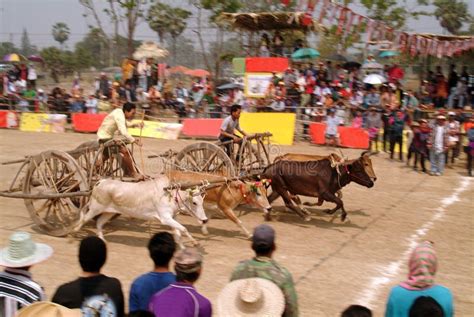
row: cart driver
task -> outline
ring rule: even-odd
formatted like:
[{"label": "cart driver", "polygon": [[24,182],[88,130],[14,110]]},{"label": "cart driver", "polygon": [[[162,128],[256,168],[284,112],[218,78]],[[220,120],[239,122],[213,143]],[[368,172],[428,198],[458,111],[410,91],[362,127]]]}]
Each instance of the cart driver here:
[{"label": "cart driver", "polygon": [[[132,119],[136,112],[136,108],[135,104],[125,102],[122,109],[118,108],[109,113],[104,119],[97,133],[99,144],[102,144],[114,138],[114,134],[118,131],[119,134],[125,138],[127,142],[137,144],[138,146],[142,146],[140,140],[135,138],[128,133],[127,127],[138,128],[143,128],[143,122],[134,124],[128,121]],[[123,159],[123,167],[125,176],[141,179],[143,177],[137,171],[134,166],[133,160],[127,149],[122,145],[119,146],[119,151]],[[107,159],[109,154],[108,151],[104,151],[103,156],[102,163]]]},{"label": "cart driver", "polygon": [[[248,136],[240,127],[239,120],[241,112],[241,106],[237,104],[231,105],[231,113],[222,123],[220,132],[219,139],[222,142],[233,140],[233,143],[241,144],[242,139],[234,133],[236,129],[239,132],[244,136]],[[231,156],[232,150],[232,144],[227,144],[226,147],[228,156]]]}]

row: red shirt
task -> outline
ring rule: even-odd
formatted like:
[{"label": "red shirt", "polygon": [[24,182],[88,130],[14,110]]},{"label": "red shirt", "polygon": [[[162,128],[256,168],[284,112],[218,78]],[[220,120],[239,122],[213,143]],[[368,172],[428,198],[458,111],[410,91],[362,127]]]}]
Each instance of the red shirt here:
[{"label": "red shirt", "polygon": [[307,79],[306,80],[305,93],[308,94],[312,94],[314,91],[314,89],[316,82],[313,76],[309,76],[305,78]]}]

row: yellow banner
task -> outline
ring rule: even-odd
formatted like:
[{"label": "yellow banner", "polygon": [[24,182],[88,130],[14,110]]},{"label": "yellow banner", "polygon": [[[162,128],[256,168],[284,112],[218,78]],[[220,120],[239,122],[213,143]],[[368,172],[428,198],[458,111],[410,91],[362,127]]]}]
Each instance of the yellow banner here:
[{"label": "yellow banner", "polygon": [[254,113],[242,112],[240,119],[240,127],[247,133],[257,133],[270,132],[274,135],[270,139],[273,144],[288,145],[292,145],[293,143],[296,116],[292,113]]},{"label": "yellow banner", "polygon": [[65,126],[67,122],[67,116],[64,114],[57,114],[35,113],[31,113],[25,112],[21,114],[20,129],[21,131],[36,132],[47,132],[60,133],[65,132]]},{"label": "yellow banner", "polygon": [[[172,140],[176,140],[179,136],[183,125],[178,123],[170,123],[151,121],[144,121],[144,126],[141,135],[144,137],[156,138]],[[131,135],[136,136],[140,136],[140,128],[129,128],[128,130]],[[132,123],[140,123],[142,120],[133,120]]]}]

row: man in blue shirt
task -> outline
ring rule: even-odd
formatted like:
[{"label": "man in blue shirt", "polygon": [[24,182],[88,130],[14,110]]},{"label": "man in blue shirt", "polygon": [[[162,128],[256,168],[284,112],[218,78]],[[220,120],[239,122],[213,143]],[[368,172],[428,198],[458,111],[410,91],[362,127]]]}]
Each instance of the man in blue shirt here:
[{"label": "man in blue shirt", "polygon": [[176,276],[169,271],[169,263],[173,256],[176,249],[176,245],[173,236],[167,232],[161,232],[154,235],[150,240],[148,246],[149,252],[154,264],[154,270],[142,275],[135,279],[131,286],[129,300],[129,309],[130,313],[141,310],[148,310],[148,305],[151,298],[154,294],[165,288],[172,283],[176,281]]}]

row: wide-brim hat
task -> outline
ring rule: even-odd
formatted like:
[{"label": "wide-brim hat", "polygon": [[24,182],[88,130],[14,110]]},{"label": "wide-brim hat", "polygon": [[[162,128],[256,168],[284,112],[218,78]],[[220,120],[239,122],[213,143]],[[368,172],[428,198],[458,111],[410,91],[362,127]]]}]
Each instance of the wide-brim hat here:
[{"label": "wide-brim hat", "polygon": [[43,301],[41,302],[36,302],[32,304],[21,309],[16,316],[17,317],[78,317],[82,317],[81,309],[71,309],[52,302]]},{"label": "wide-brim hat", "polygon": [[221,317],[260,316],[272,317],[281,316],[284,311],[285,305],[284,295],[278,286],[269,280],[258,278],[247,278],[233,281],[225,286],[218,296],[216,306],[216,314]]},{"label": "wide-brim hat", "polygon": [[438,115],[436,118],[436,119],[441,120],[446,120],[446,116],[442,115]]},{"label": "wide-brim hat", "polygon": [[0,250],[0,266],[12,268],[27,267],[41,262],[50,257],[53,253],[53,249],[47,244],[33,242],[29,233],[23,232],[16,232],[9,237],[9,246]]}]

